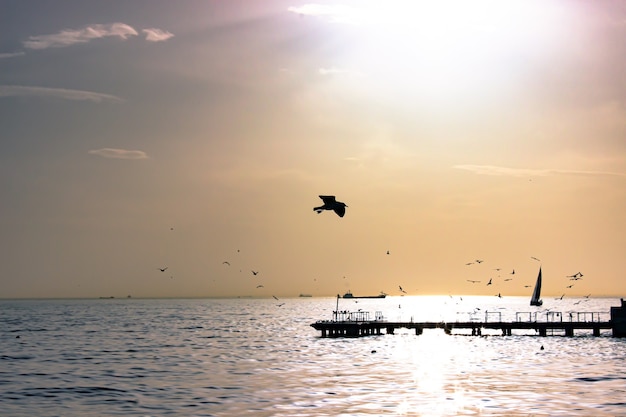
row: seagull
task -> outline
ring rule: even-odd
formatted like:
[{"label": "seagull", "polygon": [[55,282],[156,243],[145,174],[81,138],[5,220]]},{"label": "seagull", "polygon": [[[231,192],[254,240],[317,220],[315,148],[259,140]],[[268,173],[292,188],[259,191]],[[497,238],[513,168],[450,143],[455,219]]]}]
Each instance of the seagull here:
[{"label": "seagull", "polygon": [[230,263],[227,261],[223,261],[222,264],[226,264],[226,265],[230,266]]},{"label": "seagull", "polygon": [[256,288],[264,288],[264,286],[262,285],[257,285]]},{"label": "seagull", "polygon": [[339,217],[343,217],[345,214],[345,208],[348,207],[345,203],[336,201],[335,196],[320,195],[319,197],[323,200],[324,205],[312,208],[319,214],[324,210],[333,210]]},{"label": "seagull", "polygon": [[253,274],[254,275],[256,276],[259,272],[260,271],[256,271],[252,270],[251,271]]},{"label": "seagull", "polygon": [[537,258],[533,256],[530,257],[530,258],[540,262],[541,261]]},{"label": "seagull", "polygon": [[508,278],[504,279],[504,281],[510,281],[513,279],[511,278]]},{"label": "seagull", "polygon": [[399,290],[404,293],[408,293],[402,288],[399,284]]},{"label": "seagull", "polygon": [[514,268],[510,274],[515,274],[515,271]]},{"label": "seagull", "polygon": [[390,253],[390,252],[388,249],[386,253],[388,256]]},{"label": "seagull", "polygon": [[482,281],[478,280],[473,280],[467,279],[466,281],[470,282],[471,283],[479,283]]},{"label": "seagull", "polygon": [[275,300],[279,300],[280,299],[275,296],[273,294],[272,296]]},{"label": "seagull", "polygon": [[476,258],[475,262],[479,263],[479,264],[483,262],[483,260],[477,259]]},{"label": "seagull", "polygon": [[160,272],[165,272],[168,268],[169,267],[166,267],[162,268],[158,268],[158,270],[162,271]]},{"label": "seagull", "polygon": [[573,284],[569,285],[565,288],[571,288],[575,285]]},{"label": "seagull", "polygon": [[560,297],[555,298],[555,300],[562,300],[565,294],[564,294]]},{"label": "seagull", "polygon": [[492,285],[492,279],[490,278],[488,283],[485,285],[489,286],[487,285]]},{"label": "seagull", "polygon": [[279,303],[281,304],[277,304],[277,307],[281,307],[286,303]]}]

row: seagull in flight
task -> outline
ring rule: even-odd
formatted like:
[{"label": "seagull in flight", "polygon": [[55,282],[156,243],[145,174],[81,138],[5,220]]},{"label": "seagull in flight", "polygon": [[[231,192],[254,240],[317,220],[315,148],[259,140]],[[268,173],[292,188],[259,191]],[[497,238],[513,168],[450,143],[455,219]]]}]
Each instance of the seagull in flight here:
[{"label": "seagull in flight", "polygon": [[530,258],[540,262],[541,261],[537,258],[533,256],[530,257]]},{"label": "seagull in flight", "polygon": [[273,294],[272,296],[275,300],[279,300],[280,299],[275,296]]},{"label": "seagull in flight", "polygon": [[226,261],[223,261],[222,264],[226,264],[226,265],[230,266],[230,262]]},{"label": "seagull in flight", "polygon": [[345,214],[345,208],[348,207],[345,203],[336,200],[334,196],[319,195],[320,199],[321,198],[324,204],[321,206],[315,207],[312,209],[318,213],[318,214],[325,210],[333,210],[339,217],[343,217]]},{"label": "seagull in flight", "polygon": [[158,268],[158,270],[162,271],[160,272],[165,272],[168,268],[167,266],[163,268]]},{"label": "seagull in flight", "polygon": [[471,283],[479,283],[482,281],[478,280],[473,280],[467,279],[466,281],[470,282]]},{"label": "seagull in flight", "polygon": [[251,270],[252,274],[256,276],[259,272],[260,271],[257,271]]},{"label": "seagull in flight", "polygon": [[491,277],[486,285],[488,285],[486,286],[492,285],[492,279]]},{"label": "seagull in flight", "polygon": [[402,288],[403,287],[399,285],[399,289],[401,292],[406,294],[407,292]]},{"label": "seagull in flight", "polygon": [[264,286],[262,285],[257,285],[256,288],[264,288]]}]

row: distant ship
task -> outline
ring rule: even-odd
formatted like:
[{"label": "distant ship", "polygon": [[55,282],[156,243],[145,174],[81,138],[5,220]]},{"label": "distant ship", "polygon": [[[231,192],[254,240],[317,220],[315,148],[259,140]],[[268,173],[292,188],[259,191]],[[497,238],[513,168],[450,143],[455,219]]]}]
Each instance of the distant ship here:
[{"label": "distant ship", "polygon": [[[360,298],[358,299],[371,298],[386,298],[386,293],[382,292],[378,295],[360,296],[356,296],[354,295],[349,291],[344,294],[342,298],[347,299],[355,299]],[[338,293],[338,298],[340,297]]]},{"label": "distant ship", "polygon": [[302,294],[302,293],[298,296],[301,297],[312,297],[312,295],[310,294]]}]

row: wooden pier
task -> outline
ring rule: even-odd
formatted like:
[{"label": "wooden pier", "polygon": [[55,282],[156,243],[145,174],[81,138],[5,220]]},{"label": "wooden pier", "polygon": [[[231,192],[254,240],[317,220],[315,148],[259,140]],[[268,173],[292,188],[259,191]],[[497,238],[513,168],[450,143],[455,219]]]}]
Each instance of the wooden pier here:
[{"label": "wooden pier", "polygon": [[547,312],[544,320],[537,320],[537,313],[516,313],[516,320],[507,322],[496,319],[490,321],[488,312],[484,321],[429,322],[399,321],[386,321],[381,312],[376,312],[374,319],[370,319],[369,312],[359,311],[355,312],[343,311],[333,311],[333,320],[320,320],[310,325],[321,332],[321,337],[357,337],[387,334],[394,334],[395,330],[403,328],[414,330],[416,335],[422,334],[424,329],[442,329],[448,334],[452,334],[455,329],[467,330],[471,335],[480,336],[484,329],[499,330],[503,336],[510,336],[514,330],[534,330],[536,335],[543,336],[558,334],[573,337],[576,330],[590,330],[594,336],[600,336],[602,330],[612,330],[613,337],[626,337],[626,303],[622,298],[620,307],[611,307],[610,315],[611,319],[603,322],[600,317],[609,313],[586,312],[566,313],[566,320],[561,312]]}]

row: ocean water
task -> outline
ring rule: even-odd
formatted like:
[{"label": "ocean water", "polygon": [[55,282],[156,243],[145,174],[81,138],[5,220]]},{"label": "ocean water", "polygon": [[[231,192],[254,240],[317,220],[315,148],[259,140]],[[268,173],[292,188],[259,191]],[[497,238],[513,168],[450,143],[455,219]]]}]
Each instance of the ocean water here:
[{"label": "ocean water", "polygon": [[388,320],[445,321],[515,319],[516,313],[537,314],[538,319],[560,317],[567,321],[570,313],[586,312],[581,318],[608,320],[609,307],[619,305],[619,298],[545,300],[542,308],[529,308],[527,298],[505,297],[392,297],[376,300],[338,300],[331,298],[244,299],[170,299],[0,300],[0,415],[5,416],[455,416],[626,416],[626,339],[612,338],[609,330],[594,338],[590,332],[578,331],[573,338],[561,335],[537,336],[532,331],[505,336],[484,330],[482,337],[460,334],[447,335],[441,330],[425,330],[421,336],[407,330],[388,335],[353,338],[323,338],[309,325],[319,319],[330,319],[334,309],[346,310],[381,311]]}]

